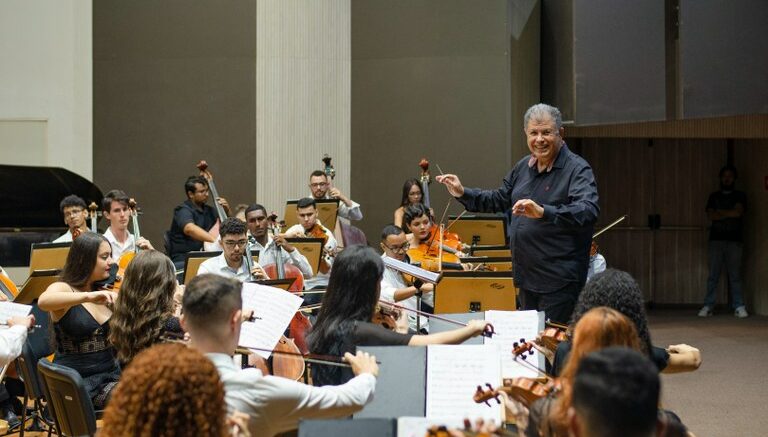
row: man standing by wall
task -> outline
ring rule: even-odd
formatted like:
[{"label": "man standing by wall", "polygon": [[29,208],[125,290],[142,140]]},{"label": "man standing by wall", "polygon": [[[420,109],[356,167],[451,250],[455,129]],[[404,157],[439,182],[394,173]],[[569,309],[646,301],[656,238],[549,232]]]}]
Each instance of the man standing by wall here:
[{"label": "man standing by wall", "polygon": [[562,116],[557,108],[544,104],[537,104],[527,110],[524,117],[524,129],[531,154],[520,160],[504,179],[501,187],[495,190],[483,190],[476,188],[464,188],[456,175],[448,174],[435,177],[437,181],[446,185],[450,194],[458,199],[469,211],[484,212],[505,212],[511,208],[512,212],[510,245],[513,256],[515,285],[519,288],[522,307],[526,310],[543,310],[552,321],[567,323],[580,291],[586,280],[593,229],[599,213],[597,188],[592,170],[586,161],[569,150],[563,139]]},{"label": "man standing by wall", "polygon": [[716,292],[722,267],[725,267],[728,278],[732,306],[736,317],[743,318],[748,316],[743,300],[740,269],[743,250],[742,231],[743,227],[742,218],[746,205],[746,193],[734,190],[734,186],[737,175],[736,169],[731,166],[725,166],[720,171],[720,190],[710,194],[706,208],[706,212],[711,222],[708,246],[708,256],[709,274],[707,282],[707,292],[702,309],[697,313],[701,317],[712,316],[716,298]]}]

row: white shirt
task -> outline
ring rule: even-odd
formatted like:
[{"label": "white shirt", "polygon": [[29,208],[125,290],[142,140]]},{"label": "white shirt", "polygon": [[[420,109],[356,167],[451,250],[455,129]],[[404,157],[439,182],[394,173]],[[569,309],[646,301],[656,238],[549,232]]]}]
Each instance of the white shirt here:
[{"label": "white shirt", "polygon": [[197,275],[200,275],[208,273],[230,278],[234,278],[241,281],[246,281],[250,279],[250,273],[248,270],[245,262],[241,262],[240,268],[236,269],[231,268],[227,263],[223,252],[219,255],[209,259],[200,264]]},{"label": "white shirt", "polygon": [[253,437],[270,436],[298,428],[299,419],[317,419],[342,418],[360,410],[372,400],[377,378],[370,374],[362,374],[339,386],[314,387],[284,378],[262,375],[261,371],[255,368],[241,369],[235,365],[231,356],[218,353],[210,353],[206,356],[212,361],[218,370],[225,389],[225,398],[230,414],[236,410],[249,415],[249,430]]},{"label": "white shirt", "polygon": [[588,270],[587,275],[587,282],[596,274],[606,270],[607,264],[605,259],[599,252],[594,256],[590,257],[590,261]]},{"label": "white shirt", "polygon": [[[349,199],[352,206],[347,206],[343,201],[339,200],[337,215],[346,219],[351,220],[357,221],[362,220],[363,216],[359,204]],[[332,197],[328,194],[326,194],[325,199],[332,199]],[[311,194],[307,197],[313,198],[313,195]]]},{"label": "white shirt", "polygon": [[69,229],[66,233],[53,240],[53,243],[71,242],[73,241],[72,234],[70,230]]},{"label": "white shirt", "polygon": [[[312,268],[305,256],[298,250],[289,253],[284,249],[280,247],[283,261],[291,264],[297,267],[302,273],[305,279],[312,277],[314,273]],[[263,266],[275,263],[275,255],[273,239],[269,236],[266,236],[268,240],[266,246],[263,246],[257,241],[251,237],[250,239],[251,250],[259,250],[259,264]]]},{"label": "white shirt", "polygon": [[116,238],[112,232],[110,227],[105,231],[104,236],[109,242],[111,246],[112,250],[112,259],[116,261],[125,253],[135,251],[135,238],[130,232],[126,230],[128,236],[124,243],[120,243]]},{"label": "white shirt", "polygon": [[14,360],[21,354],[24,343],[26,342],[28,329],[24,326],[16,325],[5,329],[0,329],[0,367],[4,366],[10,363]]},{"label": "white shirt", "polygon": [[[309,290],[316,287],[323,287],[327,286],[330,274],[330,270],[328,273],[321,273],[318,271],[314,276],[305,280],[305,289]],[[324,247],[327,252],[334,253],[337,246],[337,241],[334,236],[333,233],[326,228],[317,219],[317,224],[319,224],[327,237],[326,243]],[[305,230],[301,224],[297,224],[290,227],[285,233],[289,235],[305,235]],[[329,266],[332,266],[334,258],[325,253],[322,255]]]},{"label": "white shirt", "polygon": [[[406,299],[395,302],[395,294],[396,290],[409,287],[405,282],[402,274],[396,270],[389,267],[385,266],[381,282],[381,299],[411,309],[418,309],[416,296],[412,296]],[[406,311],[410,330],[419,331],[416,327],[417,317],[415,313],[411,311]],[[422,301],[430,306],[434,306],[434,295],[431,291],[423,294]],[[420,321],[420,327],[428,330],[428,319],[425,315],[418,318]],[[387,255],[383,254],[382,258]]]}]

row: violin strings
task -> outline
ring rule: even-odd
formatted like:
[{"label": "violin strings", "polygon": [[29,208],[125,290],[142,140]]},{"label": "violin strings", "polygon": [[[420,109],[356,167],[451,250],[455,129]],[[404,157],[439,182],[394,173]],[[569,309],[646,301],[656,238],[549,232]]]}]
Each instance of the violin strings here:
[{"label": "violin strings", "polygon": [[552,378],[552,376],[547,373],[548,372],[542,370],[535,365],[525,360],[520,358],[520,356],[516,355],[514,359],[517,363],[523,364],[534,370],[539,374],[544,376],[548,378]]}]

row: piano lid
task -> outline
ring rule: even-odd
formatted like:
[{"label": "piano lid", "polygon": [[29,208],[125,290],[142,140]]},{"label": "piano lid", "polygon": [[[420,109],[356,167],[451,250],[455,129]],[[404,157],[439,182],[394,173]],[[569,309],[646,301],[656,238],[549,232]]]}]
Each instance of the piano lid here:
[{"label": "piano lid", "polygon": [[62,199],[68,195],[74,194],[83,198],[87,204],[94,202],[100,205],[103,195],[100,189],[91,182],[81,176],[63,168],[8,165],[0,165],[0,228],[19,228],[23,229],[38,228],[65,227],[59,205]]}]

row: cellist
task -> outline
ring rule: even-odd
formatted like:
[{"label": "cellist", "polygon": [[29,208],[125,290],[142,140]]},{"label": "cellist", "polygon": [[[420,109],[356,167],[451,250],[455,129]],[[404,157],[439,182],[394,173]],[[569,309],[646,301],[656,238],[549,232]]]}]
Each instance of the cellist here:
[{"label": "cellist", "polygon": [[223,251],[220,255],[210,258],[202,263],[198,270],[197,275],[209,273],[242,281],[254,279],[265,279],[266,275],[261,267],[258,263],[254,263],[249,271],[249,263],[245,261],[246,258],[245,253],[248,242],[247,237],[247,229],[245,223],[235,217],[231,217],[224,220],[220,227],[220,233]]},{"label": "cellist", "polygon": [[277,246],[282,252],[284,262],[289,263],[299,268],[305,279],[313,277],[313,269],[304,255],[298,250],[287,242],[284,235],[277,235],[273,238],[268,232],[269,224],[269,219],[265,207],[259,204],[252,204],[245,209],[246,222],[248,229],[248,237],[251,250],[259,250],[259,263],[265,266],[275,262],[275,256],[273,247]]},{"label": "cellist", "polygon": [[153,250],[154,248],[147,238],[139,237],[137,241],[133,235],[128,230],[128,226],[131,215],[131,209],[129,205],[129,197],[121,190],[112,190],[105,195],[102,201],[102,216],[108,221],[109,225],[107,229],[104,233],[104,237],[109,241],[112,248],[112,256],[114,260],[119,260],[121,256],[125,253],[134,251],[136,246],[144,250]]}]

